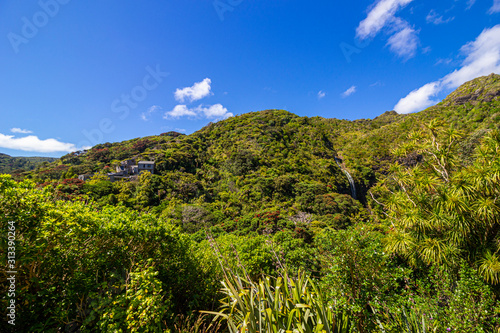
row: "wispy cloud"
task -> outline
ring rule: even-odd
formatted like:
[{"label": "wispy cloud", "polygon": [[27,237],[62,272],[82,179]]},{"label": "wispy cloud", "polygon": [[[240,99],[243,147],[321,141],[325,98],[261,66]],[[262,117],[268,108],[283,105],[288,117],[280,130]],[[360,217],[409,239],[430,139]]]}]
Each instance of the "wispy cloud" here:
[{"label": "wispy cloud", "polygon": [[453,59],[449,58],[444,58],[446,59],[441,58],[437,60],[435,64],[436,66],[439,65],[450,65],[453,61]]},{"label": "wispy cloud", "polygon": [[325,97],[326,95],[326,93],[322,91],[319,91],[317,95],[318,99],[321,99]]},{"label": "wispy cloud", "polygon": [[184,133],[188,130],[181,128],[174,127],[168,126],[162,126],[161,129],[163,131],[173,131],[181,133]]},{"label": "wispy cloud", "polygon": [[146,111],[141,114],[141,119],[144,121],[148,121],[150,116],[157,111],[161,110],[163,108],[159,107],[161,106],[153,105]]},{"label": "wispy cloud", "polygon": [[7,135],[0,133],[0,147],[9,149],[26,151],[31,152],[49,153],[62,152],[71,152],[83,149],[90,148],[88,147],[77,148],[74,144],[61,142],[53,138],[42,140],[37,137],[32,135],[20,138],[16,138],[12,135]]},{"label": "wispy cloud", "polygon": [[398,11],[414,0],[380,0],[374,5],[373,5],[366,18],[359,25],[356,30],[356,37],[362,40],[374,37],[383,30],[390,36],[387,43],[391,51],[403,58],[408,59],[415,56],[419,43],[418,33],[407,21],[395,16]]},{"label": "wispy cloud", "polygon": [[372,7],[367,16],[367,18],[362,21],[357,28],[356,33],[357,37],[363,39],[367,38],[371,38],[375,36],[388,24],[394,21],[395,17],[395,13],[401,8],[407,5],[414,0],[379,0],[377,4]]},{"label": "wispy cloud", "polygon": [[13,128],[10,130],[12,133],[29,134],[33,133],[32,131],[25,129],[17,128]]},{"label": "wispy cloud", "polygon": [[436,25],[445,24],[450,22],[454,20],[455,17],[450,17],[446,19],[441,15],[439,15],[433,8],[429,13],[426,18],[426,22],[429,23],[435,24]]},{"label": "wispy cloud", "polygon": [[187,100],[190,102],[196,101],[206,97],[211,94],[211,79],[207,78],[202,81],[195,83],[193,86],[180,89],[177,89],[174,94],[176,100],[180,102],[184,102]]},{"label": "wispy cloud", "polygon": [[164,117],[165,119],[185,117],[203,117],[209,119],[224,119],[234,116],[227,109],[220,104],[217,104],[209,106],[200,105],[193,108],[189,108],[185,105],[179,105],[175,106],[173,110],[165,113]]},{"label": "wispy cloud", "polygon": [[468,10],[475,4],[476,0],[468,0],[466,10]]},{"label": "wispy cloud", "polygon": [[411,27],[408,26],[391,36],[386,44],[390,47],[390,50],[399,56],[408,59],[414,57],[418,48],[419,40],[417,36],[417,32]]},{"label": "wispy cloud", "polygon": [[492,14],[500,12],[500,0],[494,0],[493,4],[489,11],[490,14]]},{"label": "wispy cloud", "polygon": [[474,41],[468,43],[461,48],[461,52],[465,55],[465,59],[462,63],[460,68],[447,75],[439,80],[427,84],[413,91],[405,97],[400,100],[394,108],[399,113],[409,113],[421,110],[438,102],[436,99],[437,94],[445,90],[454,89],[464,83],[477,77],[487,75],[493,73],[500,73],[500,24],[489,29],[485,29]]},{"label": "wispy cloud", "polygon": [[352,95],[353,94],[357,91],[357,87],[354,85],[353,85],[340,95],[344,98],[345,98]]}]

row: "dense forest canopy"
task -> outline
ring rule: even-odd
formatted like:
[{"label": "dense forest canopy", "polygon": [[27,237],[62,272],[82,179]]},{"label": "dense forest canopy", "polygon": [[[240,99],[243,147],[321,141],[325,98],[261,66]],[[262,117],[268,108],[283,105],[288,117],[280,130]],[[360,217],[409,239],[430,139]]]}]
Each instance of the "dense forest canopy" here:
[{"label": "dense forest canopy", "polygon": [[[174,132],[116,143],[102,143],[86,151],[70,153],[53,162],[12,175],[0,175],[0,225],[4,231],[15,229],[16,269],[16,328],[28,332],[238,332],[246,329],[251,332],[492,332],[500,330],[500,107],[500,76],[492,74],[464,84],[440,103],[422,112],[404,115],[389,111],[374,119],[348,120],[300,117],[284,110],[256,111],[210,124],[189,136]],[[111,181],[108,175],[127,160],[154,161],[154,173],[144,172],[130,179]],[[5,310],[9,302],[7,273],[3,273],[0,301]],[[1,241],[4,259],[12,246],[5,237]],[[354,199],[347,175],[352,176],[357,195]],[[2,320],[2,332],[13,328]],[[89,180],[78,179],[78,175],[92,175]]]}]

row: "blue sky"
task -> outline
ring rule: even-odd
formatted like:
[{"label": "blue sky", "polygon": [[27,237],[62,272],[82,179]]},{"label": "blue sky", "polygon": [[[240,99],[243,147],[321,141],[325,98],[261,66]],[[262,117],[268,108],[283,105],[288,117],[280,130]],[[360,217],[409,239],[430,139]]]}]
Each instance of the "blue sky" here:
[{"label": "blue sky", "polygon": [[0,152],[15,156],[61,156],[69,152],[104,142],[115,142],[174,130],[188,134],[200,129],[209,122],[240,114],[267,109],[285,109],[298,115],[346,119],[373,118],[388,110],[406,113],[419,111],[437,102],[462,83],[478,76],[500,72],[500,0],[446,0],[440,1],[414,0],[363,0],[354,2],[279,0],[272,1],[226,0],[117,1],[40,0],[42,1],[0,1],[0,115]]}]

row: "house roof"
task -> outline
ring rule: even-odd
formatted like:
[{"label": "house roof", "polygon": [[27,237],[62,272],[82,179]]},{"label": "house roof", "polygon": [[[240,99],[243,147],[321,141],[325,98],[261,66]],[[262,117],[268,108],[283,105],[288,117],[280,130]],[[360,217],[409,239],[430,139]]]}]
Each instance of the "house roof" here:
[{"label": "house roof", "polygon": [[155,162],[153,161],[139,161],[138,164],[155,164]]}]

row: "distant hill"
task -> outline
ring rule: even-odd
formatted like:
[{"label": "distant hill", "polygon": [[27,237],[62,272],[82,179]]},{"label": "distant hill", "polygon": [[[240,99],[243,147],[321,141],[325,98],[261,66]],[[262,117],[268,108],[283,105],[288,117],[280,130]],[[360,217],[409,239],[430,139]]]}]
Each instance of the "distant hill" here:
[{"label": "distant hill", "polygon": [[0,173],[6,174],[17,173],[24,171],[29,171],[33,170],[38,167],[45,162],[49,163],[54,162],[58,158],[40,157],[12,157],[6,154],[0,153]]}]

